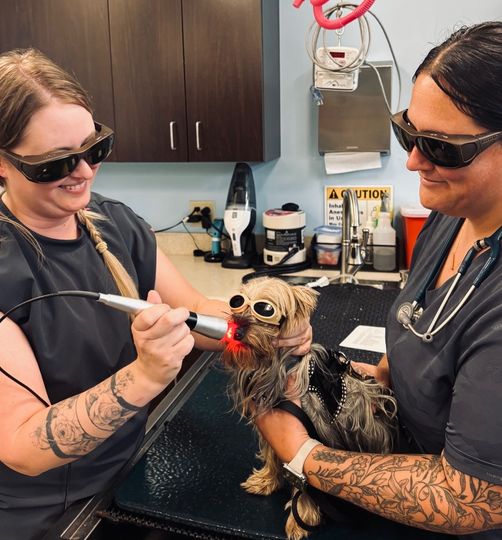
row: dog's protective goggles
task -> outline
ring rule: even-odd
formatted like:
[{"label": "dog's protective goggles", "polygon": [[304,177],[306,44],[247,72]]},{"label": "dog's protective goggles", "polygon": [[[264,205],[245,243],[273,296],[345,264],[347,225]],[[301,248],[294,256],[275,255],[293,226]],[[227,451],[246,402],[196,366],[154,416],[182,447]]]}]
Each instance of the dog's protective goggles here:
[{"label": "dog's protective goggles", "polygon": [[112,151],[114,139],[114,132],[109,128],[99,123],[95,122],[96,136],[93,140],[85,144],[78,152],[72,151],[62,151],[52,152],[41,155],[21,156],[17,154],[0,149],[0,155],[4,156],[18,170],[30,181],[38,183],[43,183],[52,182],[64,178],[72,173],[78,165],[79,161],[83,159],[91,166],[96,165],[106,159]]},{"label": "dog's protective goggles", "polygon": [[229,301],[229,305],[232,313],[239,314],[244,312],[249,305],[252,313],[257,320],[270,324],[279,326],[284,318],[274,304],[267,300],[259,299],[252,301],[242,294],[238,294],[231,297]]},{"label": "dog's protective goggles", "polygon": [[408,119],[406,109],[391,116],[391,124],[396,137],[403,149],[410,153],[416,145],[426,159],[435,165],[446,168],[459,168],[467,166],[482,152],[497,141],[502,140],[502,131],[496,132],[488,132],[484,134],[475,136],[471,135],[449,135],[431,132],[421,132],[416,130]]}]

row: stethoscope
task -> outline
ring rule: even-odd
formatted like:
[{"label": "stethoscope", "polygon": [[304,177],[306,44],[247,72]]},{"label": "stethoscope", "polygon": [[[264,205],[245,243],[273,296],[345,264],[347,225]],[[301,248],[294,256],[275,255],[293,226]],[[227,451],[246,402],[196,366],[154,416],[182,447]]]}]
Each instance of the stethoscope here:
[{"label": "stethoscope", "polygon": [[[432,342],[434,336],[444,328],[455,316],[465,304],[472,294],[487,277],[498,259],[500,248],[500,241],[502,237],[502,227],[498,228],[491,236],[475,241],[462,261],[452,282],[444,298],[426,332],[422,333],[415,330],[413,325],[421,316],[423,312],[421,305],[427,291],[435,279],[446,257],[453,239],[461,228],[463,220],[460,220],[452,234],[442,247],[440,256],[435,266],[426,277],[413,302],[405,302],[398,307],[396,314],[397,321],[426,343]],[[458,283],[462,277],[467,271],[477,254],[486,249],[490,249],[490,255],[479,272],[474,279],[472,284],[464,296],[455,307],[439,325],[435,327]]]}]

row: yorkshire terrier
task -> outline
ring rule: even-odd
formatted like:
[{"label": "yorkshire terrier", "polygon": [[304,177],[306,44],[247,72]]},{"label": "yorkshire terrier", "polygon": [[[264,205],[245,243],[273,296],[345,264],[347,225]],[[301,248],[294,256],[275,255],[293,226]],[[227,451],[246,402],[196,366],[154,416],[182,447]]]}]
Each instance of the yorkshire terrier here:
[{"label": "yorkshire terrier", "polygon": [[[379,384],[374,378],[361,376],[354,372],[343,353],[334,353],[317,344],[313,344],[309,353],[302,357],[291,356],[291,348],[277,348],[276,344],[279,334],[292,334],[305,320],[309,320],[316,307],[318,293],[307,286],[293,286],[280,279],[267,277],[254,279],[241,286],[239,293],[230,299],[230,329],[222,359],[231,376],[229,389],[236,410],[251,422],[259,415],[274,408],[277,404],[289,400],[299,399],[303,410],[311,420],[322,443],[333,448],[364,452],[387,453],[391,452],[397,429],[396,402],[390,390]],[[250,494],[268,495],[283,486],[283,465],[258,431],[259,449],[257,456],[264,465],[259,469],[254,469],[248,479],[240,485]],[[292,498],[286,506],[289,511],[285,529],[288,539],[299,540],[309,534],[307,530],[321,523],[321,511],[308,494],[303,492],[298,496],[297,489],[293,487]],[[292,499],[297,499],[296,512],[300,518],[299,522],[294,518]]]}]

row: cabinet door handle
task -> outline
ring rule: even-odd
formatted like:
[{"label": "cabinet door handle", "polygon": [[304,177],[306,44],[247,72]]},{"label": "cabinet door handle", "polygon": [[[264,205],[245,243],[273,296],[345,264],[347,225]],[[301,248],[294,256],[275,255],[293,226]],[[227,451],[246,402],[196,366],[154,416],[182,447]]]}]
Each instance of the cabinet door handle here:
[{"label": "cabinet door handle", "polygon": [[197,121],[195,124],[196,132],[196,149],[199,151],[203,150],[202,149],[200,142],[200,127],[202,123],[201,121]]},{"label": "cabinet door handle", "polygon": [[170,134],[170,146],[171,150],[175,151],[177,148],[175,142],[175,131],[174,133],[176,123],[175,121],[171,121],[169,124]]}]

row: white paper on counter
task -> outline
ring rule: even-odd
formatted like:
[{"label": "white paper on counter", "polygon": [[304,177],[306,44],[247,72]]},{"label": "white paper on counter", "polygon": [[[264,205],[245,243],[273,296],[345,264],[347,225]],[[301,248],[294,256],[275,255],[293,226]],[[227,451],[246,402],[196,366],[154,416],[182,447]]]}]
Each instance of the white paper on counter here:
[{"label": "white paper on counter", "polygon": [[337,174],[360,170],[365,170],[378,168],[382,167],[380,152],[351,152],[341,153],[325,153],[324,157],[326,172],[328,174]]},{"label": "white paper on counter", "polygon": [[370,351],[384,354],[386,352],[385,339],[385,327],[379,327],[359,325],[340,343],[340,346],[357,349]]}]

